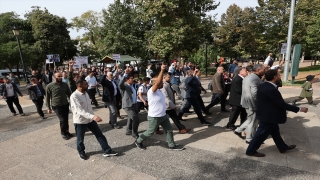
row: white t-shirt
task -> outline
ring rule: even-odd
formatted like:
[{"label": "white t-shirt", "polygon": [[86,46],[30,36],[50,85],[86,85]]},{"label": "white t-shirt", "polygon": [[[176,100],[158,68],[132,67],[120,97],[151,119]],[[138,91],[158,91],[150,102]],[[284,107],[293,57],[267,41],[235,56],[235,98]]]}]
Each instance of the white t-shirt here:
[{"label": "white t-shirt", "polygon": [[[147,99],[147,95],[146,95],[148,91],[146,85],[145,87],[142,83],[142,85],[140,85],[139,89],[138,87],[137,96],[139,93],[143,93],[142,96],[143,100],[146,101]],[[137,103],[138,102],[142,102],[142,99],[141,101],[138,95]]]},{"label": "white t-shirt", "polygon": [[7,84],[6,83],[7,97],[13,97],[14,95],[14,91],[13,87],[11,83]]},{"label": "white t-shirt", "polygon": [[162,92],[162,91],[158,89],[156,92],[153,92],[151,87],[148,91],[147,95],[148,99],[148,106],[149,104],[148,112],[148,116],[153,117],[162,117],[166,115],[166,108],[165,97]]},{"label": "white t-shirt", "polygon": [[150,78],[151,78],[151,74],[153,73],[152,69],[146,69],[146,76]]},{"label": "white t-shirt", "polygon": [[85,79],[88,83],[89,86],[88,89],[92,89],[91,85],[92,87],[94,84],[94,87],[97,83],[95,76],[89,77],[91,76],[87,76]]}]

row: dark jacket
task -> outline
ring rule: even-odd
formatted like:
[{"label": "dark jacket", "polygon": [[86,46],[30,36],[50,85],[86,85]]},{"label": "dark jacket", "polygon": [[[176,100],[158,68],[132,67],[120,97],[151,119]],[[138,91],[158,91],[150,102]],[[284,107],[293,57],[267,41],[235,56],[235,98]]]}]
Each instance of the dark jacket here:
[{"label": "dark jacket", "polygon": [[241,106],[241,100],[242,90],[242,86],[243,78],[238,75],[234,77],[232,81],[230,91],[229,104],[233,106]]},{"label": "dark jacket", "polygon": [[41,83],[38,83],[37,86],[40,90],[42,95],[41,97],[37,96],[37,90],[36,86],[34,86],[31,84],[29,84],[26,86],[28,90],[30,99],[33,100],[37,100],[38,98],[42,98],[42,100],[45,95],[45,91],[42,86]]},{"label": "dark jacket", "polygon": [[195,77],[193,76],[189,76],[191,77],[187,77],[184,82],[185,84],[186,98],[190,98],[197,99],[199,94],[200,94],[200,84],[199,80]]},{"label": "dark jacket", "polygon": [[100,79],[100,83],[103,88],[102,101],[105,102],[113,102],[115,97],[114,94],[114,87],[111,81],[109,81],[106,77],[106,75],[105,75]]},{"label": "dark jacket", "polygon": [[268,82],[264,82],[258,86],[257,95],[257,108],[256,113],[257,119],[261,122],[269,123],[274,124],[282,124],[286,122],[287,118],[286,110],[298,113],[299,107],[287,104],[282,97],[280,93],[276,87],[272,84]]},{"label": "dark jacket", "polygon": [[70,71],[68,73],[68,84],[70,88],[71,92],[73,92],[77,89],[76,82],[74,80],[73,73],[74,72]]},{"label": "dark jacket", "polygon": [[[7,99],[7,95],[6,84],[4,83],[5,84],[1,84],[0,89],[0,96],[4,96],[4,99]],[[15,84],[13,83],[11,83],[14,90],[14,97],[15,97],[19,96],[16,94],[20,94],[18,95],[22,96],[22,94]]]}]

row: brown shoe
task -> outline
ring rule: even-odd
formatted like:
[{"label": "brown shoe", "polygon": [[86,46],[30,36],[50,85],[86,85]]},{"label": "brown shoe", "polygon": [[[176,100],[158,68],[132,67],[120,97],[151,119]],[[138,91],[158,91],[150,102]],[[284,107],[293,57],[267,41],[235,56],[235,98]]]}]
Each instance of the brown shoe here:
[{"label": "brown shoe", "polygon": [[286,151],[294,149],[296,146],[297,145],[291,145],[289,146],[285,149],[284,150],[280,150],[280,153],[285,153]]},{"label": "brown shoe", "polygon": [[178,131],[180,132],[178,133],[183,134],[188,133],[191,129],[183,129]]},{"label": "brown shoe", "polygon": [[164,133],[162,131],[158,131],[158,129],[155,133],[160,135]]},{"label": "brown shoe", "polygon": [[259,152],[252,154],[245,154],[249,156],[260,157],[264,157],[266,155],[262,153],[257,153]]}]

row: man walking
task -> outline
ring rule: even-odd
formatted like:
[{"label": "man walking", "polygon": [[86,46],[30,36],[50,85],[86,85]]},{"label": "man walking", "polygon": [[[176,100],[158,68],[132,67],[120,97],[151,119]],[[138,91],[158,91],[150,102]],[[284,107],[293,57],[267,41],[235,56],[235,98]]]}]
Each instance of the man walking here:
[{"label": "man walking", "polygon": [[71,107],[73,114],[73,119],[77,140],[77,149],[81,159],[87,160],[87,155],[85,154],[84,137],[86,130],[88,129],[94,134],[100,145],[104,153],[103,156],[107,157],[114,156],[118,155],[118,153],[114,152],[108,144],[106,137],[103,134],[96,122],[100,122],[103,120],[99,117],[94,115],[89,96],[86,92],[88,87],[88,83],[84,80],[81,79],[76,82],[77,90],[71,95],[70,99]]},{"label": "man walking", "polygon": [[265,77],[267,81],[258,86],[257,95],[257,109],[256,113],[257,115],[257,119],[260,121],[258,129],[248,147],[245,153],[249,156],[261,157],[265,156],[265,154],[257,152],[261,145],[266,139],[270,134],[281,154],[286,152],[286,151],[294,149],[297,145],[287,145],[283,140],[280,134],[279,128],[279,124],[284,124],[287,119],[286,110],[291,111],[296,113],[299,111],[307,113],[308,108],[302,107],[296,107],[292,105],[287,104],[283,99],[280,93],[277,88],[277,85],[281,79],[280,80],[280,75],[277,70],[270,70],[266,72]]},{"label": "man walking", "polygon": [[220,67],[217,68],[217,72],[214,75],[212,81],[212,91],[213,93],[210,104],[207,106],[206,107],[206,111],[209,112],[210,108],[217,104],[220,100],[221,106],[221,112],[228,112],[230,111],[226,110],[226,105],[225,88],[225,82],[222,74],[224,70],[224,68],[220,66]]},{"label": "man walking", "polygon": [[251,74],[244,78],[242,86],[241,106],[246,109],[247,115],[247,119],[241,126],[234,130],[234,133],[241,138],[242,138],[241,132],[246,131],[246,143],[250,143],[253,137],[258,125],[258,121],[256,121],[256,112],[257,92],[257,88],[262,82],[260,78],[259,77],[263,76],[265,73],[265,66],[261,64],[255,64],[253,68],[254,73]]},{"label": "man walking", "polygon": [[127,67],[127,69],[125,69],[125,73],[120,81],[119,86],[120,91],[121,89],[122,99],[122,109],[126,112],[128,116],[126,132],[126,135],[133,135],[131,136],[137,139],[139,137],[138,134],[138,128],[140,121],[138,116],[138,112],[136,108],[137,98],[137,94],[135,89],[133,86],[134,82],[134,78],[132,74],[128,74],[132,71]]},{"label": "man walking", "polygon": [[99,107],[98,103],[95,97],[96,93],[96,87],[98,83],[97,84],[97,80],[95,76],[94,77],[95,73],[94,71],[91,71],[87,77],[84,79],[88,82],[89,86],[88,90],[88,94],[92,102],[96,107],[97,108]]},{"label": "man walking", "polygon": [[165,97],[160,89],[163,87],[163,76],[164,72],[166,69],[166,65],[162,64],[160,73],[157,78],[156,83],[155,81],[153,85],[148,91],[148,100],[149,105],[148,116],[148,129],[142,134],[139,137],[135,142],[136,146],[140,149],[143,150],[147,149],[143,146],[142,142],[149,137],[154,134],[155,131],[160,124],[164,129],[166,133],[166,137],[168,144],[170,150],[180,150],[180,151],[185,149],[184,147],[176,146],[173,137],[173,133],[171,124],[167,116],[166,115],[166,106]]},{"label": "man walking", "polygon": [[11,83],[15,84],[18,89],[20,90],[20,83],[18,78],[16,77],[15,76],[12,72],[11,74],[10,72],[9,76],[8,80],[9,79]]},{"label": "man walking", "polygon": [[69,113],[69,103],[67,98],[69,98],[71,94],[70,88],[69,87],[66,83],[62,82],[62,74],[60,73],[55,73],[54,75],[54,79],[55,81],[47,85],[46,90],[46,102],[48,109],[48,113],[51,114],[53,109],[60,121],[60,128],[61,134],[63,139],[67,140],[72,137],[73,137],[73,135],[69,133],[68,115]]},{"label": "man walking", "polygon": [[29,96],[30,98],[36,106],[38,114],[40,115],[40,117],[42,120],[45,119],[44,114],[42,110],[43,105],[43,101],[45,93],[45,90],[44,90],[42,85],[38,81],[36,78],[31,78],[31,84],[29,84],[28,83],[27,88],[29,92]]},{"label": "man walking", "polygon": [[25,115],[19,102],[19,100],[18,96],[19,94],[22,98],[23,96],[22,94],[15,84],[10,82],[10,80],[6,77],[3,78],[4,83],[0,86],[0,95],[6,102],[9,108],[13,115],[14,116],[18,115],[17,114],[13,106],[13,102],[14,103],[19,112],[19,113],[21,116],[25,116]]},{"label": "man walking", "polygon": [[180,83],[180,78],[182,71],[181,73],[180,67],[175,64],[174,63],[174,67],[173,67],[170,72],[172,75],[171,80],[170,80],[172,88],[176,94],[177,94],[178,98],[182,100],[184,98],[181,95],[181,91],[179,87],[179,86],[181,82]]},{"label": "man walking", "polygon": [[227,125],[227,129],[231,129],[232,130],[236,129],[235,124],[236,121],[239,115],[240,115],[241,123],[239,124],[241,124],[246,120],[247,116],[246,109],[241,106],[242,86],[243,79],[247,76],[247,71],[245,67],[242,67],[239,73],[240,74],[235,74],[235,76],[232,81],[230,95],[229,100],[229,104],[232,106],[232,110],[229,119],[229,121]]},{"label": "man walking", "polygon": [[164,73],[163,78],[163,87],[161,90],[164,96],[165,96],[166,110],[166,114],[169,115],[172,120],[179,130],[180,135],[181,134],[187,133],[192,129],[186,129],[186,127],[182,124],[180,122],[176,112],[177,107],[176,106],[175,101],[174,92],[170,85],[171,74],[169,73]]},{"label": "man walking", "polygon": [[109,110],[109,123],[111,124],[112,128],[117,129],[121,128],[122,127],[118,125],[117,120],[116,98],[117,92],[117,87],[113,80],[113,73],[111,72],[107,72],[100,80],[100,84],[102,85],[103,89],[102,100],[108,108]]}]

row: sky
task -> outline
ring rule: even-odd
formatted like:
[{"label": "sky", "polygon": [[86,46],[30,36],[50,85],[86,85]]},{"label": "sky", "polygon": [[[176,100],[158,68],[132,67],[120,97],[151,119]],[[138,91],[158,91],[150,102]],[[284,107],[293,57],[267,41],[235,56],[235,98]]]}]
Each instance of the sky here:
[{"label": "sky", "polygon": [[[39,6],[42,8],[46,7],[50,13],[56,15],[61,16],[66,18],[68,22],[71,22],[71,19],[77,16],[81,16],[81,14],[87,11],[91,10],[99,12],[103,9],[107,9],[109,4],[114,2],[114,0],[0,0],[0,13],[9,12],[15,11],[22,19],[24,16],[24,14],[31,10],[31,6]],[[233,4],[237,4],[240,8],[249,7],[253,7],[258,6],[258,0],[221,0],[220,4],[217,9],[211,12],[210,14],[217,14],[217,19],[220,20],[221,14],[225,13],[228,7]],[[80,31],[78,32],[74,29],[69,29],[71,38],[75,38],[81,35],[85,31]],[[220,2],[217,0],[215,0],[215,2]]]}]

